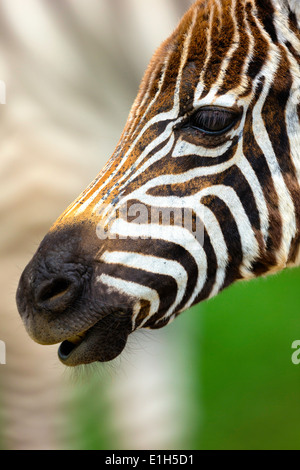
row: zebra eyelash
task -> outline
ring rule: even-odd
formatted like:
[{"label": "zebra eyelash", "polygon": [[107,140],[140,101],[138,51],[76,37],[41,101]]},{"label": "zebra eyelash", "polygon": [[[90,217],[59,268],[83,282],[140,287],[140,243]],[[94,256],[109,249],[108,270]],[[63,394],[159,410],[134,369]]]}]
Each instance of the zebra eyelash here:
[{"label": "zebra eyelash", "polygon": [[184,128],[191,128],[199,131],[207,135],[212,136],[218,136],[224,134],[230,130],[235,124],[239,118],[239,114],[235,111],[227,109],[221,107],[211,106],[206,106],[199,109],[191,115],[185,123]]}]

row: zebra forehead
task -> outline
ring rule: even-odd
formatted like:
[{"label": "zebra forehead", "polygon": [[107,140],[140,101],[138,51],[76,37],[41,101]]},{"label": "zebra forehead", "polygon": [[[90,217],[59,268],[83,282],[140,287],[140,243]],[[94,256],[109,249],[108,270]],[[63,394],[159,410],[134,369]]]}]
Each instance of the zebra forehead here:
[{"label": "zebra forehead", "polygon": [[201,88],[201,93],[208,93],[213,84],[221,77],[222,85],[220,93],[225,93],[240,86],[240,93],[250,92],[250,82],[260,71],[270,52],[270,40],[277,41],[276,32],[273,23],[273,17],[277,0],[232,0],[198,0],[186,13],[173,33],[161,46],[153,56],[140,87],[140,92],[137,98],[136,106],[140,105],[145,94],[151,100],[160,86],[160,103],[161,110],[167,109],[168,96],[172,95],[178,79],[178,72],[182,74],[181,81],[182,95],[186,101],[197,86]]}]

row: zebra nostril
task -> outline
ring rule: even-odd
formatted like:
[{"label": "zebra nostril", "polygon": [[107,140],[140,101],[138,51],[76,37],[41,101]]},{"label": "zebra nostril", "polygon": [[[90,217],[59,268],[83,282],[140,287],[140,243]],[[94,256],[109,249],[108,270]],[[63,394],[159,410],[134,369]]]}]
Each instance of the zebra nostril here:
[{"label": "zebra nostril", "polygon": [[35,297],[35,300],[37,307],[57,313],[66,309],[74,300],[78,293],[77,284],[74,280],[71,280],[67,278],[60,277],[44,281],[37,290]]},{"label": "zebra nostril", "polygon": [[40,288],[38,295],[38,300],[42,302],[44,302],[50,300],[54,300],[58,297],[60,297],[64,295],[67,291],[70,286],[71,282],[67,279],[59,278],[60,279],[56,279],[48,281]]}]

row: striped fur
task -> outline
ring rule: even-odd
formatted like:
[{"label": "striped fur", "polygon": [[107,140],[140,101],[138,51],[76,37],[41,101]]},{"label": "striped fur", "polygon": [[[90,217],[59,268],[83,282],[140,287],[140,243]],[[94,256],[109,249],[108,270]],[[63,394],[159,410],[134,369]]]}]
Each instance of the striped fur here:
[{"label": "striped fur", "polygon": [[[130,305],[132,313],[132,329],[143,327],[157,328],[166,324],[180,312],[201,301],[217,294],[235,281],[272,273],[300,263],[299,244],[300,206],[299,192],[300,170],[300,40],[298,3],[291,0],[198,0],[185,15],[174,32],[155,53],[143,79],[123,133],[113,155],[100,174],[56,222],[50,232],[54,233],[69,226],[93,227],[89,234],[109,225],[112,238],[104,240],[93,241],[97,289],[107,302]],[[213,136],[194,128],[190,123],[196,112],[208,106],[235,111],[239,117],[233,127],[221,135]],[[170,219],[168,223],[154,223],[150,216],[152,208],[190,210],[193,228],[199,222],[203,229],[201,243],[192,231]],[[145,207],[145,215],[134,213],[138,203]],[[121,211],[126,207],[126,217],[113,218],[117,210]]]}]

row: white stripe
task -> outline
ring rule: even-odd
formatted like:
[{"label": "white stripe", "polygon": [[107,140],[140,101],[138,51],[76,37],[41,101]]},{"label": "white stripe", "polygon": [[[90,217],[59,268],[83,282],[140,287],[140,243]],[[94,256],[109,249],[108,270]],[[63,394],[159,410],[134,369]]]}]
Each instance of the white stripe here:
[{"label": "white stripe", "polygon": [[177,285],[177,294],[175,300],[164,316],[169,317],[175,310],[175,309],[180,303],[185,293],[187,285],[188,278],[186,270],[182,266],[181,264],[175,261],[148,255],[144,255],[132,252],[117,252],[119,251],[110,252],[106,251],[101,257],[101,261],[111,264],[121,264],[127,267],[144,270],[152,273],[169,276],[173,277]]},{"label": "white stripe", "polygon": [[[142,322],[141,326],[153,316],[159,309],[160,300],[156,290],[150,288],[131,281],[127,281],[117,278],[111,276],[106,274],[102,274],[97,277],[96,281],[104,283],[106,285],[126,294],[128,296],[137,298],[138,300],[143,299],[149,302],[150,306],[149,315]],[[135,313],[137,314],[137,310]]]},{"label": "white stripe", "polygon": [[298,115],[297,111],[297,107],[300,102],[300,87],[299,66],[297,62],[293,56],[287,51],[290,63],[290,69],[293,79],[293,83],[290,91],[290,95],[286,107],[286,115],[285,119],[290,146],[292,160],[295,166],[298,183],[300,186],[300,127]]},{"label": "white stripe", "polygon": [[[279,64],[279,58],[277,54],[272,54],[272,60],[267,63],[261,73],[265,78],[265,83],[261,94],[253,110],[253,133],[257,143],[265,157],[267,163],[270,170],[279,200],[278,209],[282,219],[283,226],[281,242],[281,247],[278,254],[277,265],[284,265],[288,258],[291,242],[296,233],[296,223],[295,210],[291,196],[285,182],[271,142],[262,117],[262,110],[274,79],[275,74]],[[259,82],[260,78],[259,76],[255,82]]]},{"label": "white stripe", "polygon": [[141,304],[140,302],[136,302],[133,308],[132,317],[132,331],[134,331],[136,327],[136,320],[140,312],[141,308]]},{"label": "white stripe", "polygon": [[222,185],[218,185],[203,189],[199,194],[201,198],[205,196],[213,195],[223,200],[230,210],[239,230],[243,252],[243,267],[245,268],[242,275],[246,278],[252,277],[251,269],[253,261],[259,256],[259,247],[249,219],[239,198],[233,188]]},{"label": "white stripe", "polygon": [[216,149],[217,148],[210,148],[199,145],[196,145],[189,142],[185,141],[183,137],[180,137],[177,141],[171,156],[174,158],[180,157],[187,156],[187,157],[195,155],[201,157],[211,157],[218,158],[224,154],[229,148],[232,144],[232,140],[229,140],[222,145]]},{"label": "white stripe", "polygon": [[216,256],[217,262],[217,266],[216,279],[214,285],[210,294],[208,298],[211,298],[218,294],[223,285],[225,278],[227,265],[229,260],[228,250],[227,247],[220,224],[214,213],[207,207],[202,204],[198,203],[194,210],[196,212],[201,211],[204,224]]},{"label": "white stripe", "polygon": [[160,239],[165,241],[174,243],[186,249],[193,258],[198,268],[198,273],[197,282],[194,291],[186,305],[184,306],[183,310],[188,309],[202,289],[205,283],[207,275],[207,262],[206,255],[200,243],[196,239],[188,230],[178,226],[164,226],[156,224],[139,224],[129,223],[121,219],[117,219],[113,224],[111,228],[111,233],[133,238],[140,237],[155,239]]},{"label": "white stripe", "polygon": [[261,231],[265,244],[267,243],[269,232],[269,213],[267,205],[263,191],[259,181],[255,172],[246,157],[242,156],[239,162],[237,162],[237,167],[240,169],[248,183],[251,188],[259,214]]}]

